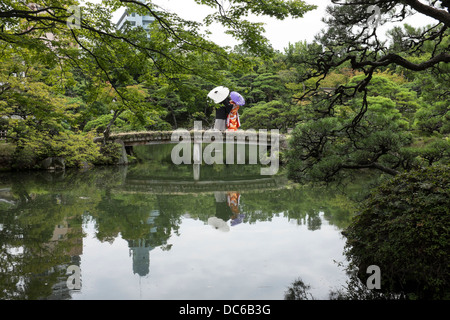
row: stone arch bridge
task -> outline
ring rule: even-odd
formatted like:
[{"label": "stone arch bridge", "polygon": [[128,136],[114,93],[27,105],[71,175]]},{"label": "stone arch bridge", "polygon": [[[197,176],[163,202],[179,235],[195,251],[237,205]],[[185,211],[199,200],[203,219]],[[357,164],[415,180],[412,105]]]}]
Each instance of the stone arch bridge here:
[{"label": "stone arch bridge", "polygon": [[[177,144],[181,142],[190,142],[194,144],[208,144],[214,142],[230,143],[239,144],[272,146],[276,145],[276,148],[280,150],[287,148],[288,135],[281,134],[276,130],[239,130],[234,132],[209,130],[175,130],[171,131],[154,131],[132,132],[110,134],[107,140],[118,143],[122,145],[122,157],[118,164],[127,164],[127,154],[132,155],[133,146],[143,145],[166,144]],[[104,137],[96,137],[93,142],[100,143],[104,141]]]},{"label": "stone arch bridge", "polygon": [[[270,144],[276,139],[280,144],[281,148],[285,147],[287,138],[285,134],[280,134],[276,131],[271,131],[239,130],[235,132],[224,131],[226,132],[207,130],[193,130],[189,131],[185,130],[175,130],[171,131],[154,131],[130,132],[111,134],[108,139],[108,141],[116,141],[123,142],[125,147],[140,145],[163,144],[185,142],[190,137],[192,143],[210,143],[216,141],[217,136],[221,137],[222,143],[234,143],[239,144],[243,143],[248,144]],[[101,142],[105,139],[102,137],[96,137],[93,142]]]}]

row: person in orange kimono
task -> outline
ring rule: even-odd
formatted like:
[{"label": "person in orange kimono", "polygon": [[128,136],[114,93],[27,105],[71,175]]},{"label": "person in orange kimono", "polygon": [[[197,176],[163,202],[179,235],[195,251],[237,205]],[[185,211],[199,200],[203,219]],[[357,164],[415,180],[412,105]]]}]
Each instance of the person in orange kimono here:
[{"label": "person in orange kimono", "polygon": [[228,192],[227,197],[227,202],[229,207],[230,207],[234,217],[240,212],[239,208],[240,198],[240,193],[236,192]]},{"label": "person in orange kimono", "polygon": [[232,213],[231,220],[231,226],[234,226],[239,224],[243,222],[245,215],[240,213],[240,207],[239,209],[240,203],[240,193],[238,192],[228,192],[227,197],[227,201],[228,205],[230,208]]},{"label": "person in orange kimono", "polygon": [[239,106],[234,101],[230,101],[233,106],[227,117],[227,130],[230,131],[238,131],[236,130],[240,127],[239,112],[238,114]]}]

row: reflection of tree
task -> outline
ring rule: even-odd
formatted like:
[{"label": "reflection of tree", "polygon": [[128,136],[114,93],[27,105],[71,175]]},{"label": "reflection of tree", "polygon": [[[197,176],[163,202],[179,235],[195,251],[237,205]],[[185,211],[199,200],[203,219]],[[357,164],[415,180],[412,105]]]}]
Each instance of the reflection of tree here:
[{"label": "reflection of tree", "polygon": [[300,278],[297,278],[287,290],[285,293],[285,300],[313,300],[313,297],[311,293],[307,292],[311,288],[310,286],[305,284]]},{"label": "reflection of tree", "polygon": [[[150,250],[157,247],[163,250],[170,250],[169,237],[177,234],[183,217],[187,215],[206,224],[209,218],[217,215],[217,204],[213,191],[206,188],[202,193],[182,194],[159,194],[143,192],[131,192],[117,187],[127,184],[127,171],[135,174],[148,169],[145,164],[127,167],[99,168],[87,172],[69,171],[56,175],[43,172],[28,174],[0,174],[1,183],[10,187],[9,199],[13,200],[0,215],[0,244],[0,299],[33,299],[55,297],[53,288],[62,284],[62,279],[67,279],[67,266],[75,263],[71,258],[75,256],[71,250],[78,246],[77,242],[82,238],[81,223],[83,218],[92,218],[96,228],[96,237],[101,241],[114,241],[119,235],[128,242],[134,259],[141,260],[142,265],[136,262],[135,274],[147,274]],[[319,215],[323,212],[326,219],[340,228],[346,225],[351,215],[353,202],[345,195],[316,188],[277,185],[278,190],[251,189],[237,190],[241,195],[238,211],[245,216],[243,223],[253,223],[257,221],[268,221],[280,215],[306,225],[311,231],[320,228],[321,219]],[[227,175],[227,167],[211,166],[212,176],[217,177]],[[52,241],[58,226],[70,226],[71,231]],[[228,219],[231,212],[229,206],[223,217]],[[235,173],[239,175],[247,172],[243,170]],[[20,252],[14,253],[15,248],[20,248]],[[158,170],[155,164],[152,170]],[[186,174],[193,174],[190,169]]]},{"label": "reflection of tree", "polygon": [[382,293],[377,290],[368,289],[366,285],[362,283],[358,277],[356,272],[352,270],[347,270],[349,278],[345,286],[329,292],[329,299],[332,300],[382,300],[401,299],[402,297],[398,295],[386,293]]},{"label": "reflection of tree", "polygon": [[[282,188],[270,190],[240,191],[241,199],[239,207],[240,213],[245,214],[245,222],[252,223],[259,221],[269,221],[276,216],[283,216],[300,224],[305,224],[311,230],[318,230],[321,226],[321,212],[330,223],[342,228],[349,224],[355,205],[354,201],[347,196],[334,189],[322,187],[307,187],[295,186],[287,188]],[[220,216],[225,221],[230,218],[230,210],[225,201],[221,202],[216,200],[214,193],[181,194],[173,194],[155,195],[147,192],[139,194],[139,190],[130,192],[126,190],[114,189],[115,199],[127,199],[131,206],[138,204],[151,210],[156,209],[173,217],[173,226],[177,225],[179,217],[187,213],[193,218],[206,222],[210,216]],[[105,210],[113,210],[118,206],[127,206],[118,202],[110,204],[111,208]],[[134,208],[132,212],[139,212],[140,208]],[[154,203],[153,207],[149,205],[146,201]],[[116,237],[118,230],[110,236]]]},{"label": "reflection of tree", "polygon": [[314,231],[315,230],[319,230],[321,226],[322,222],[321,218],[319,216],[317,212],[316,214],[310,215],[308,214],[307,218],[307,222],[308,230]]},{"label": "reflection of tree", "polygon": [[91,210],[92,203],[96,201],[98,194],[97,186],[98,180],[107,177],[118,177],[113,173],[121,170],[111,171],[107,174],[99,169],[96,175],[74,171],[70,171],[59,173],[37,172],[25,173],[2,173],[0,179],[3,186],[9,186],[10,192],[16,200],[14,205],[3,211],[0,217],[0,244],[0,299],[50,299],[71,298],[66,285],[67,276],[66,272],[69,265],[79,264],[79,256],[82,250],[82,213]]},{"label": "reflection of tree", "polygon": [[200,194],[194,195],[190,194],[170,195],[162,195],[158,196],[158,202],[161,212],[166,214],[170,213],[173,215],[180,217],[183,215],[188,214],[192,218],[201,220],[206,222],[209,217],[215,215],[215,199],[213,193],[209,194]]},{"label": "reflection of tree", "polygon": [[122,238],[128,242],[133,261],[133,272],[143,276],[149,274],[149,254],[152,249],[156,247],[160,247],[164,250],[169,250],[171,246],[167,243],[173,232],[177,232],[181,214],[175,210],[166,209],[164,203],[161,206],[161,200],[158,196],[143,194],[130,194],[112,193],[107,189],[95,208],[91,213],[95,220],[97,231],[97,238],[101,241],[114,241],[120,233]]},{"label": "reflection of tree", "polygon": [[[329,292],[329,300],[376,300],[399,299],[403,298],[397,295],[382,293],[376,290],[370,290],[361,282],[354,271],[348,271],[349,279],[345,286]],[[311,288],[309,285],[305,284],[301,278],[296,278],[285,292],[284,297],[285,300],[313,300],[315,299],[312,294],[308,292]]]},{"label": "reflection of tree", "polygon": [[322,221],[319,214],[323,212],[326,219],[331,223],[341,228],[345,227],[350,221],[354,205],[353,201],[330,189],[323,187],[291,187],[263,193],[255,193],[247,192],[242,194],[242,207],[247,219],[250,223],[258,221],[270,221],[272,217],[282,215],[290,220],[295,220],[299,224],[306,224],[309,230],[316,230],[320,229]]},{"label": "reflection of tree", "polygon": [[[0,299],[41,299],[50,296],[53,288],[65,274],[65,267],[71,263],[71,257],[79,253],[75,248],[80,247],[79,241],[82,237],[81,230],[81,219],[79,214],[66,212],[65,207],[60,205],[55,194],[42,194],[28,197],[24,194],[32,194],[21,187],[13,188],[21,194],[16,195],[20,200],[17,206],[2,213],[1,220],[3,227],[0,231],[0,258],[0,283],[1,287],[0,294]],[[64,232],[60,232],[61,226],[65,227]]]}]

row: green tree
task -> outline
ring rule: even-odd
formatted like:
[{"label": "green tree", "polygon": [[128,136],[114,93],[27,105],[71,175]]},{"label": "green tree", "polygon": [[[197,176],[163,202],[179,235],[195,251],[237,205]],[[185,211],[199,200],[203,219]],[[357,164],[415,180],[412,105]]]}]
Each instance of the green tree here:
[{"label": "green tree", "polygon": [[[290,142],[291,149],[288,153],[288,164],[290,177],[296,180],[308,179],[317,180],[331,180],[342,174],[348,169],[365,169],[370,168],[377,169],[390,174],[397,174],[399,170],[410,169],[415,165],[411,155],[406,148],[410,146],[413,141],[413,137],[409,130],[410,124],[400,111],[404,104],[403,95],[400,101],[396,100],[399,90],[394,82],[382,75],[376,75],[368,88],[369,96],[365,98],[369,104],[367,110],[356,126],[353,122],[358,113],[362,98],[356,98],[349,100],[346,104],[335,107],[335,114],[331,117],[327,116],[319,119],[315,119],[315,110],[311,113],[309,105],[305,106],[303,113],[305,121],[299,123],[293,132],[292,138]],[[349,82],[358,82],[361,76],[356,76]],[[415,105],[414,101],[410,101],[410,105]],[[401,89],[403,92],[410,93],[405,89]]]},{"label": "green tree", "polygon": [[[38,166],[40,160],[53,156],[65,156],[67,166],[77,166],[87,162],[94,162],[100,155],[98,147],[93,143],[93,136],[80,133],[76,125],[77,115],[75,111],[84,103],[79,99],[65,96],[64,88],[74,82],[69,74],[59,66],[47,67],[35,53],[26,49],[22,50],[14,50],[8,45],[3,52],[2,63],[0,70],[0,116],[7,121],[8,138],[16,147],[14,155],[15,165],[20,168]],[[66,78],[59,78],[60,72],[65,72]]]},{"label": "green tree", "polygon": [[[67,10],[70,5],[79,5],[78,1],[35,1],[32,6],[19,1],[7,0],[2,3],[0,14],[1,23],[0,34],[0,42],[20,48],[32,48],[48,61],[59,62],[64,61],[93,80],[90,89],[103,88],[106,82],[116,93],[113,115],[104,132],[106,139],[109,135],[113,124],[125,110],[132,110],[137,102],[134,87],[144,81],[148,84],[157,82],[160,77],[165,77],[167,81],[175,81],[196,75],[214,82],[217,78],[214,66],[217,60],[230,59],[230,55],[225,49],[206,39],[202,27],[215,21],[221,23],[227,31],[241,41],[243,46],[252,52],[268,56],[271,52],[263,33],[262,23],[251,22],[244,17],[250,13],[271,16],[281,20],[289,16],[298,17],[315,8],[299,0],[285,1],[275,1],[270,4],[237,0],[232,0],[228,9],[215,1],[201,0],[196,2],[215,8],[217,12],[205,17],[204,24],[183,19],[176,14],[168,12],[150,2],[146,3],[132,0],[115,0],[99,4],[87,3],[80,7],[81,11],[80,20],[75,28],[69,28],[66,21],[73,18],[72,13]],[[120,32],[111,21],[112,13],[122,7],[137,13],[154,17],[155,21],[148,32],[142,28],[128,29]],[[214,60],[201,58],[213,54]]]},{"label": "green tree", "polygon": [[269,102],[261,102],[245,110],[242,114],[241,120],[243,129],[278,129],[285,133],[288,128],[292,128],[300,119],[300,112],[298,106],[293,106],[278,100],[273,100]]},{"label": "green tree", "polygon": [[425,169],[402,174],[376,188],[362,206],[358,214],[344,233],[347,238],[346,253],[352,266],[359,270],[358,277],[365,283],[367,266],[375,264],[382,269],[381,286],[381,291],[387,293],[401,294],[407,299],[449,299],[449,258],[448,254],[450,242],[448,231],[450,218],[449,187],[449,166],[434,166]]},{"label": "green tree", "polygon": [[[303,141],[298,144],[306,154],[299,157],[307,157],[311,164],[308,168],[294,164],[293,170],[300,170],[292,175],[300,176],[320,162],[325,165],[323,154],[329,152],[327,172],[321,175],[326,178],[342,169],[341,148],[328,148],[327,144],[333,143],[337,145],[346,141],[353,141],[355,148],[360,148],[362,141],[376,143],[374,147],[375,154],[366,149],[365,162],[351,163],[347,168],[377,167],[387,172],[394,173],[392,165],[379,167],[378,155],[389,153],[395,158],[402,154],[400,145],[393,144],[395,138],[386,131],[379,133],[379,137],[386,141],[392,140],[381,150],[377,150],[381,140],[367,141],[367,137],[374,136],[365,132],[367,118],[365,114],[371,110],[370,104],[376,94],[370,89],[378,88],[384,91],[380,94],[392,100],[405,119],[422,118],[416,111],[422,109],[421,114],[426,114],[423,109],[435,103],[436,98],[448,91],[448,67],[450,60],[448,48],[450,14],[448,1],[439,1],[423,4],[416,1],[348,1],[344,3],[334,0],[332,5],[327,8],[328,17],[325,21],[329,27],[318,35],[314,43],[289,48],[288,55],[289,63],[299,64],[300,82],[304,88],[294,97],[302,103],[311,105],[311,110],[305,117],[305,122],[298,131],[298,139],[310,139],[311,143],[307,145]],[[403,29],[395,29],[390,32],[391,42],[382,42],[377,34],[380,25],[390,21],[402,21],[413,13],[420,13],[436,19],[436,24],[422,28],[414,28],[407,26]],[[371,84],[380,80],[377,72],[385,72],[388,67],[395,72],[397,77],[404,74],[407,81],[415,82],[415,87],[408,88],[397,84],[392,88],[385,87],[380,83]],[[323,93],[323,86],[333,73],[349,67],[356,75],[361,74],[357,80],[342,83],[336,82],[337,87]],[[353,101],[352,119],[344,122],[333,119],[342,112],[342,105],[348,105],[349,101]],[[369,23],[374,12],[368,9],[372,5],[381,11],[379,26],[373,26]],[[437,127],[446,111],[442,109],[438,112],[430,112],[438,117]],[[306,120],[317,121],[317,124],[308,124]],[[436,89],[432,89],[434,84],[442,84]],[[400,163],[411,162],[404,158]]]}]

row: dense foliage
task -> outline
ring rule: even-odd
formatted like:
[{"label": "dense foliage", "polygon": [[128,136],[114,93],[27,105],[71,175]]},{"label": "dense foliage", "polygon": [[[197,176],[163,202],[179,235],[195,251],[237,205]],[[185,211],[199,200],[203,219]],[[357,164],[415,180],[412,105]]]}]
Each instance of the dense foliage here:
[{"label": "dense foliage", "polygon": [[[203,26],[218,22],[240,41],[240,48],[252,55],[258,54],[262,57],[270,57],[274,51],[263,34],[264,29],[260,23],[248,21],[246,15],[253,13],[278,18],[299,17],[316,7],[299,0],[287,1],[273,1],[271,5],[237,0],[231,1],[231,7],[227,9],[213,1],[196,1],[206,6],[216,8],[217,12],[205,17],[204,23],[188,21],[150,2],[130,1],[113,1],[81,4],[74,0],[56,1],[35,1],[31,4],[22,1],[8,0],[0,3],[0,110],[0,130],[7,130],[7,141],[15,147],[10,163],[17,168],[38,168],[41,160],[55,155],[65,157],[67,166],[82,166],[88,163],[103,163],[100,147],[92,144],[93,135],[102,135],[106,138],[114,131],[167,130],[191,126],[194,120],[202,120],[211,126],[214,118],[214,106],[206,102],[206,94],[212,87],[226,82],[227,72],[238,71],[242,77],[252,64],[245,56],[221,47],[207,39]],[[154,20],[149,29],[127,27],[120,31],[112,21],[112,14],[124,7],[130,12],[151,16]],[[74,26],[73,6],[78,6],[79,18]]]},{"label": "dense foliage", "polygon": [[[16,147],[12,163],[17,167],[36,167],[44,157],[65,156],[68,166],[83,166],[89,163],[106,163],[99,147],[91,143],[93,135],[109,136],[113,132],[190,128],[195,120],[202,120],[205,127],[212,127],[216,108],[205,96],[215,85],[224,85],[243,94],[247,103],[240,109],[242,129],[278,129],[285,133],[292,130],[291,149],[283,158],[287,162],[291,178],[297,181],[310,180],[332,180],[350,170],[372,168],[391,174],[448,161],[449,152],[448,49],[450,37],[443,18],[435,27],[417,28],[407,25],[389,30],[389,43],[382,43],[366,28],[356,37],[344,36],[343,31],[350,22],[365,25],[369,14],[357,16],[365,7],[351,0],[349,6],[330,6],[329,28],[312,43],[292,43],[282,52],[275,52],[263,35],[263,26],[244,20],[247,13],[256,13],[283,19],[288,16],[298,17],[315,8],[300,1],[273,1],[269,3],[253,3],[235,0],[228,9],[214,1],[197,1],[218,10],[204,19],[205,26],[217,21],[241,42],[234,48],[222,48],[207,39],[199,23],[185,20],[151,3],[116,1],[100,5],[89,3],[81,7],[82,13],[80,28],[70,29],[66,24],[69,14],[67,7],[79,3],[72,1],[36,2],[37,7],[24,5],[21,1],[5,1],[2,7],[0,40],[3,45],[0,57],[0,128],[8,131],[8,142]],[[135,12],[152,15],[156,19],[148,31],[141,28],[117,30],[111,20],[112,13],[123,5]],[[379,55],[389,51],[389,58],[399,54],[411,64],[394,61],[387,63]],[[406,6],[393,1],[381,1],[382,9]],[[419,40],[406,49],[404,42],[406,38]],[[344,13],[348,15],[349,22],[338,19]],[[438,61],[428,62],[438,56]]]},{"label": "dense foliage", "polygon": [[[344,3],[334,0],[327,10],[326,28],[311,43],[301,42],[291,44],[281,52],[276,52],[265,37],[263,25],[246,17],[250,14],[262,15],[283,19],[287,17],[299,18],[316,7],[300,1],[195,0],[216,10],[201,23],[186,20],[149,2],[118,0],[82,4],[78,28],[68,28],[69,6],[81,4],[74,0],[35,0],[31,6],[23,1],[4,0],[0,4],[0,132],[6,131],[6,141],[0,138],[0,166],[10,168],[38,168],[47,157],[62,157],[69,167],[86,167],[92,164],[115,164],[120,156],[120,146],[106,142],[111,133],[118,132],[191,128],[195,120],[202,120],[204,128],[213,126],[216,106],[205,98],[214,86],[223,85],[244,95],[247,103],[240,110],[242,129],[277,129],[290,135],[289,150],[282,154],[292,180],[299,182],[337,180],[356,170],[373,169],[397,177],[375,191],[354,223],[347,231],[349,256],[362,273],[367,265],[376,264],[383,269],[382,290],[402,293],[411,298],[448,298],[448,255],[450,124],[450,22],[449,1],[435,1],[349,0]],[[387,41],[381,40],[377,27],[369,24],[372,15],[369,5],[377,5],[381,12],[379,23],[402,21],[408,16],[418,12],[434,19],[434,24],[420,28],[409,25],[395,27],[387,32]],[[156,19],[147,31],[140,27],[117,30],[111,16],[121,7]],[[203,27],[219,22],[240,43],[233,48],[223,48],[208,39]],[[121,201],[105,194],[98,206],[106,212]],[[305,210],[293,206],[291,214],[300,220]],[[290,293],[291,298],[306,297],[304,285],[302,290]],[[286,192],[279,198],[288,202],[296,195]],[[99,230],[105,240],[117,231]],[[94,136],[105,137],[102,144],[93,143]],[[260,210],[252,207],[251,196],[247,209],[251,212]],[[334,209],[337,199],[323,207]],[[275,200],[266,207],[277,206]]]},{"label": "dense foliage", "polygon": [[[333,114],[326,117],[304,116],[292,133],[291,149],[288,155],[291,179],[300,180],[331,180],[346,174],[345,170],[372,168],[394,175],[400,172],[438,163],[448,163],[450,147],[447,125],[448,121],[449,103],[444,97],[439,101],[428,100],[423,93],[414,89],[415,78],[409,78],[387,70],[374,75],[368,88],[367,109],[356,125],[354,122],[362,103],[360,97],[351,98],[344,104],[336,106]],[[443,107],[442,118],[423,117],[422,112],[433,112],[435,104]],[[358,82],[362,76],[351,77],[349,84]],[[436,125],[432,130],[426,129],[431,121],[435,121]],[[305,113],[310,111],[305,108]]]},{"label": "dense foliage", "polygon": [[344,233],[347,237],[346,254],[360,271],[359,276],[364,282],[367,277],[366,270],[369,265],[378,265],[381,269],[381,291],[389,293],[397,293],[411,299],[446,299],[450,297],[449,287],[450,271],[448,267],[450,263],[449,259],[450,241],[449,235],[450,223],[450,175],[449,166],[443,167],[438,166],[402,174],[375,189],[351,225]]}]

